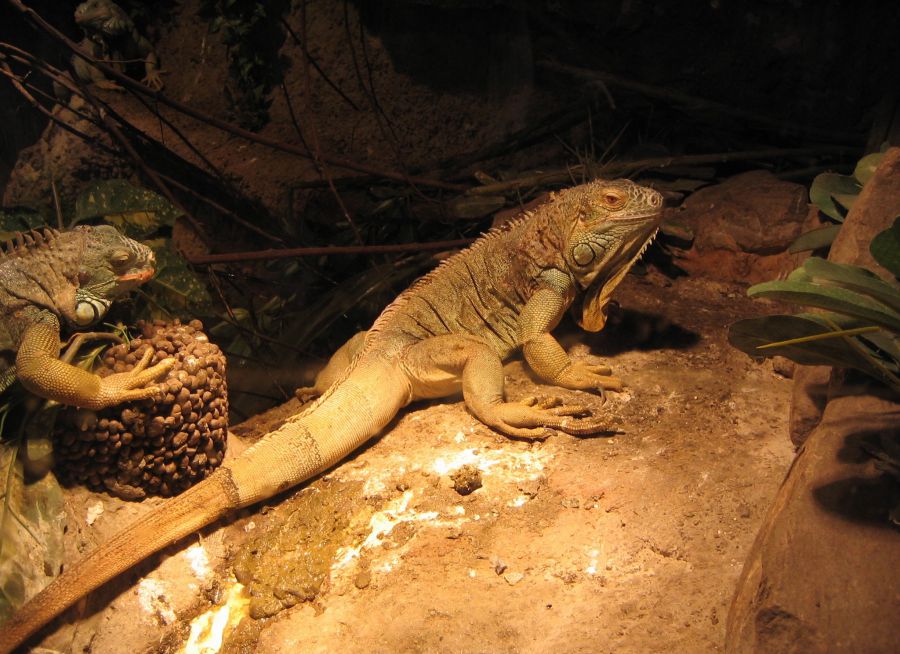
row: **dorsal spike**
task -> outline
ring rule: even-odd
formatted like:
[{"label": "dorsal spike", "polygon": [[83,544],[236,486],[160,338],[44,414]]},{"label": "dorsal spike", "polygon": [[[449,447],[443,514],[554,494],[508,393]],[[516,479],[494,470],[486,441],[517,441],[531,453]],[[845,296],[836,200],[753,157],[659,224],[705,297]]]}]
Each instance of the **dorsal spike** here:
[{"label": "dorsal spike", "polygon": [[15,246],[18,252],[20,252],[25,249],[26,244],[25,243],[24,236],[22,232],[17,232],[15,235]]}]

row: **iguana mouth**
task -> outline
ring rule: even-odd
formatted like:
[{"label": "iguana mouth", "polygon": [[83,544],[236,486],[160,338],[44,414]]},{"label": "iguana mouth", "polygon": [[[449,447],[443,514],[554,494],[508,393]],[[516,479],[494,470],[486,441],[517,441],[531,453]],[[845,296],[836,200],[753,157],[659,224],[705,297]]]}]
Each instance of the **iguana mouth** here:
[{"label": "iguana mouth", "polygon": [[136,281],[142,284],[150,279],[153,275],[155,271],[151,268],[118,276],[117,279],[121,282]]}]

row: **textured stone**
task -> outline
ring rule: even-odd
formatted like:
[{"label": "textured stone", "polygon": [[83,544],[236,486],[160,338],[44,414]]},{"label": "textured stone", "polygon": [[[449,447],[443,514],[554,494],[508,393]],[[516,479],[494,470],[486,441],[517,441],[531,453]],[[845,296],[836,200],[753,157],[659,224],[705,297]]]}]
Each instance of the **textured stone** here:
[{"label": "textured stone", "polygon": [[869,251],[869,244],[876,234],[890,227],[896,217],[900,215],[900,148],[894,147],[887,151],[872,177],[866,184],[850,211],[831,248],[828,259],[832,261],[866,267],[888,280],[894,277],[874,261]]},{"label": "textured stone", "polygon": [[758,254],[774,254],[784,251],[800,233],[801,227],[807,216],[807,190],[801,185],[780,180],[767,171],[760,170],[744,173],[731,178],[721,184],[701,189],[686,200],[677,219],[690,225],[695,234],[694,246],[701,251],[722,249],[734,252],[746,252]]},{"label": "textured stone", "polygon": [[780,180],[767,171],[752,171],[731,178],[720,184],[699,190],[688,198],[680,209],[670,213],[670,218],[689,227],[694,234],[693,248],[678,263],[690,273],[719,280],[757,283],[784,275],[797,265],[797,257],[786,252],[787,248],[804,229],[810,214],[806,189],[800,185]]},{"label": "textured stone", "polygon": [[889,520],[889,511],[900,499],[900,483],[894,478],[877,470],[863,448],[879,437],[896,437],[900,416],[899,404],[871,396],[834,398],[827,406],[821,423],[804,444],[772,506],[747,559],[729,615],[726,636],[726,653],[737,654],[801,653],[812,654],[888,653],[897,651],[897,627],[900,611],[900,532]]}]

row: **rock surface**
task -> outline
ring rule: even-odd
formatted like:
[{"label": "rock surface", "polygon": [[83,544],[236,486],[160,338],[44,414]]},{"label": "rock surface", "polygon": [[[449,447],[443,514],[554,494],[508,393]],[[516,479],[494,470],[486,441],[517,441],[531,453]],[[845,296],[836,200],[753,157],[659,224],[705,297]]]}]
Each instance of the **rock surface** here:
[{"label": "rock surface", "polygon": [[[888,517],[900,499],[900,486],[897,479],[877,470],[867,451],[872,451],[871,437],[898,439],[900,405],[869,396],[843,385],[840,376],[829,374],[829,368],[797,366],[790,421],[791,440],[802,448],[773,504],[744,567],[729,615],[725,650],[731,654],[761,654],[771,652],[838,653],[897,652],[897,621],[900,616],[900,532]],[[867,246],[874,235],[890,226],[900,211],[900,148],[890,149],[853,206],[831,250],[829,260],[868,267],[890,280],[892,276],[873,261]]]},{"label": "rock surface", "polygon": [[868,268],[888,280],[893,278],[890,272],[881,267],[872,257],[869,251],[869,244],[876,234],[890,227],[896,217],[900,216],[900,147],[894,147],[887,151],[871,179],[867,182],[847,216],[845,222],[831,248],[828,259],[832,261],[857,265]]},{"label": "rock surface", "polygon": [[758,282],[776,277],[794,267],[796,258],[784,251],[801,232],[809,213],[806,189],[801,185],[780,180],[769,172],[760,170],[737,175],[720,184],[699,190],[690,196],[672,218],[689,226],[695,236],[693,247],[679,264],[691,273],[722,280]]},{"label": "rock surface", "polygon": [[900,405],[873,397],[841,397],[828,403],[822,422],[802,448],[774,502],[748,558],[728,620],[726,650],[731,654],[795,653],[816,654],[897,652],[897,622],[900,617],[900,594],[896,593],[900,576],[900,532],[889,520],[889,512],[900,498],[900,485],[897,480],[877,470],[863,449],[868,440],[900,425]]}]

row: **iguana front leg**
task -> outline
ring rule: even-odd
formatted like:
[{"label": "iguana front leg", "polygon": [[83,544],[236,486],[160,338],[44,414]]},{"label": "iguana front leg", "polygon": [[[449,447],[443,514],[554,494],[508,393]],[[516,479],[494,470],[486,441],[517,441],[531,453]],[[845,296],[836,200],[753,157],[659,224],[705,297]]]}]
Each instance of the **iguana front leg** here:
[{"label": "iguana front leg", "polygon": [[411,383],[413,399],[442,397],[462,390],[466,406],[481,422],[510,436],[531,439],[543,439],[553,434],[553,429],[574,435],[591,435],[607,429],[597,418],[577,418],[586,412],[582,407],[541,401],[507,402],[504,398],[504,378],[502,360],[488,345],[472,337],[451,334],[428,338],[409,347],[401,358],[401,366]]},{"label": "iguana front leg", "polygon": [[153,349],[148,349],[143,358],[131,371],[109,375],[103,378],[63,361],[59,357],[60,348],[59,323],[53,314],[45,312],[40,319],[25,330],[16,358],[16,369],[18,378],[26,389],[41,397],[84,408],[99,409],[127,401],[151,398],[157,391],[156,386],[147,386],[171,369],[175,363],[175,359],[166,359],[147,369]]},{"label": "iguana front leg", "polygon": [[568,276],[559,271],[550,270],[541,277],[545,285],[533,294],[519,316],[518,339],[522,346],[524,357],[533,371],[541,378],[555,385],[568,389],[597,391],[602,394],[605,389],[621,391],[622,381],[612,375],[609,367],[571,359],[559,343],[550,332],[560,321],[574,294],[574,284]]}]

